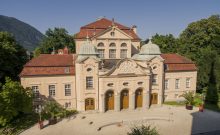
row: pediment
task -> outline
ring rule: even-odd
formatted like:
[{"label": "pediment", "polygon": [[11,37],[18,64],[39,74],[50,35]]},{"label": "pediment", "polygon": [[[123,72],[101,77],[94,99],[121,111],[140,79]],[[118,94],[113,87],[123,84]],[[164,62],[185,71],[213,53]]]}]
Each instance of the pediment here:
[{"label": "pediment", "polygon": [[[132,37],[116,27],[110,27],[110,28],[98,34],[97,33],[97,37],[96,35],[95,38],[100,39],[119,39],[117,38],[124,39],[134,39]],[[114,32],[114,36],[111,36],[111,32]]]},{"label": "pediment", "polygon": [[115,67],[110,71],[106,74],[104,75],[113,76],[133,76],[142,75],[146,75],[149,73],[147,72],[133,60],[131,59],[125,59],[120,61],[119,61]]}]

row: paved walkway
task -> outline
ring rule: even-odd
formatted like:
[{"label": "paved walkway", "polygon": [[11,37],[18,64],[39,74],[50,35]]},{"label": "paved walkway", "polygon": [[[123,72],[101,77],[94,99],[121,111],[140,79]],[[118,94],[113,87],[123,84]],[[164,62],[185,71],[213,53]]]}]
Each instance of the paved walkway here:
[{"label": "paved walkway", "polygon": [[[21,133],[21,135],[114,135],[126,135],[130,131],[130,127],[133,127],[134,125],[149,124],[156,127],[161,135],[185,135],[198,134],[204,132],[216,131],[220,129],[220,113],[213,112],[206,109],[203,113],[197,111],[198,107],[191,111],[187,110],[183,107],[164,106],[162,107],[154,107],[147,110],[139,110],[115,112],[99,113],[81,113],[71,118],[63,120],[55,125],[48,126],[41,130],[39,130],[37,125]],[[83,115],[86,118],[82,119]]]}]

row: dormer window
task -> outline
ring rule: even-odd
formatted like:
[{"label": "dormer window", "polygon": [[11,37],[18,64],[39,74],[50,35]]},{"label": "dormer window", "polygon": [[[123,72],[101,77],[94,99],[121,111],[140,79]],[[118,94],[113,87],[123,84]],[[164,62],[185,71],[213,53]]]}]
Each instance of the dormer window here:
[{"label": "dormer window", "polygon": [[68,74],[70,73],[70,68],[68,67],[67,66],[64,70],[65,73]]}]

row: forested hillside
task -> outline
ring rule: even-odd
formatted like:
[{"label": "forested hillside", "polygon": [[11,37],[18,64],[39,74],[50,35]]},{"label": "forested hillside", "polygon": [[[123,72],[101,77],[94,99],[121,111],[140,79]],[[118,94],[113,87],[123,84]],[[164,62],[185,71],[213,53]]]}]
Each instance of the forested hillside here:
[{"label": "forested hillside", "polygon": [[6,16],[0,15],[0,31],[5,31],[13,34],[13,35],[18,43],[24,47],[26,49],[30,51],[33,51],[39,44],[42,40],[44,36],[43,34],[33,27],[28,24],[21,21],[17,19],[12,17],[8,17]]}]

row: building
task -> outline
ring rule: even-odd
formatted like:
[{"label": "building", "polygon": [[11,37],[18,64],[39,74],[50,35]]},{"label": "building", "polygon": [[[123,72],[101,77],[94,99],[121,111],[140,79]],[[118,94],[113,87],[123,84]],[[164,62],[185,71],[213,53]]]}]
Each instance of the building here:
[{"label": "building", "polygon": [[195,64],[190,60],[177,54],[161,54],[159,47],[151,42],[140,47],[140,38],[138,38],[136,31],[136,26],[131,28],[122,25],[104,18],[96,21],[80,28],[80,32],[76,34],[75,40],[76,42],[76,54],[69,54],[68,49],[66,48],[58,50],[58,54],[42,54],[38,57],[31,60],[25,65],[20,75],[21,79],[21,84],[25,87],[31,87],[37,98],[35,100],[39,105],[43,99],[53,99],[65,107],[82,111],[93,110],[103,112],[111,110],[119,111],[123,109],[133,109],[140,108],[147,109],[153,104],[161,105],[165,101],[171,101],[182,100],[180,96],[184,91],[196,91],[197,70]]}]

